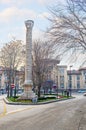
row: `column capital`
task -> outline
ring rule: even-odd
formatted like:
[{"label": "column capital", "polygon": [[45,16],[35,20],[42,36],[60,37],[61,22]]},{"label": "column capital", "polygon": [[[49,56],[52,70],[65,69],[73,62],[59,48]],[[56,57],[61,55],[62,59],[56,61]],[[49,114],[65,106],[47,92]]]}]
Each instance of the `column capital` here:
[{"label": "column capital", "polygon": [[28,20],[26,21],[25,22],[26,28],[29,29],[27,28],[32,28],[34,24],[34,21],[32,20]]}]

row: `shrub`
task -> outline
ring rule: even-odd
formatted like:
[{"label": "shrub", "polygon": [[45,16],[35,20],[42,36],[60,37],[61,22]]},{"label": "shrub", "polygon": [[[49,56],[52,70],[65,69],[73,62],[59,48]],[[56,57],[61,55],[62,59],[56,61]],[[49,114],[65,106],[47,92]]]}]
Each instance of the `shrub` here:
[{"label": "shrub", "polygon": [[47,100],[52,99],[56,99],[56,97],[54,96],[50,96],[52,97],[45,96],[47,97],[42,97],[38,98],[39,102],[41,100]]},{"label": "shrub", "polygon": [[54,96],[52,97],[47,97],[47,99],[56,99],[56,97]]},{"label": "shrub", "polygon": [[46,100],[48,98],[46,97],[39,97],[38,100]]}]

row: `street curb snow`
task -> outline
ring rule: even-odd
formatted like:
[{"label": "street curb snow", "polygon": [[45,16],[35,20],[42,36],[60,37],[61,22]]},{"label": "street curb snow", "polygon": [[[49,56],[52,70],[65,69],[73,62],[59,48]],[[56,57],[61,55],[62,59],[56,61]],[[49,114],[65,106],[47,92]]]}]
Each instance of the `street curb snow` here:
[{"label": "street curb snow", "polygon": [[55,102],[63,101],[75,98],[76,97],[73,97],[65,99],[60,99],[49,101],[43,102],[31,103],[27,103],[15,102],[10,102],[5,98],[3,98],[3,99],[6,104],[15,105],[40,105],[47,104]]}]

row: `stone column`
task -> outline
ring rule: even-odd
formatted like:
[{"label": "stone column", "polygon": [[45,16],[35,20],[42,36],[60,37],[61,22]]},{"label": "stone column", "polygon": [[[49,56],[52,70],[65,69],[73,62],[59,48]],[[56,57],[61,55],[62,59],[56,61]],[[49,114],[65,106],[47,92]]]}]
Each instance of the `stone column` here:
[{"label": "stone column", "polygon": [[25,84],[28,84],[32,86],[33,85],[32,78],[32,30],[34,23],[32,20],[27,20],[29,21],[25,21],[26,29],[26,59],[25,72]]},{"label": "stone column", "polygon": [[33,84],[32,79],[32,30],[34,23],[32,20],[27,20],[26,22],[25,20],[26,30],[26,56],[25,71],[25,75],[24,90],[24,95],[23,93],[22,98],[27,99],[31,99],[35,97],[36,96],[34,92],[33,94],[32,88]]}]

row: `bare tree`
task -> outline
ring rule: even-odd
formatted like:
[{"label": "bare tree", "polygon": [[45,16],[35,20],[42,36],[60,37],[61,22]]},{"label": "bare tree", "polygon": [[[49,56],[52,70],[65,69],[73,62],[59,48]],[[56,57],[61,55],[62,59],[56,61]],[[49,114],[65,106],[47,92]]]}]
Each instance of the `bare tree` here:
[{"label": "bare tree", "polygon": [[64,51],[69,50],[71,48],[75,50],[81,49],[82,50],[86,50],[86,1],[84,0],[66,0],[66,4],[61,6],[58,5],[58,3],[53,7],[52,7],[49,9],[51,14],[51,16],[52,17],[48,18],[51,23],[51,25],[49,29],[46,31],[49,33],[50,39],[55,43],[53,44],[58,45],[58,47]]},{"label": "bare tree", "polygon": [[33,51],[33,77],[34,85],[37,86],[38,86],[38,97],[40,97],[40,89],[44,81],[47,80],[47,75],[49,71],[49,64],[50,66],[49,62],[50,60],[53,56],[55,51],[52,49],[52,45],[50,43],[41,41],[42,40],[38,40],[34,42]]},{"label": "bare tree", "polygon": [[22,41],[20,40],[13,40],[8,43],[6,44],[5,45],[1,50],[0,53],[0,61],[1,65],[5,68],[5,72],[6,71],[9,78],[9,85],[10,87],[11,83],[14,83],[15,74],[15,70],[20,66],[18,65],[21,65],[23,61],[22,52]]}]

